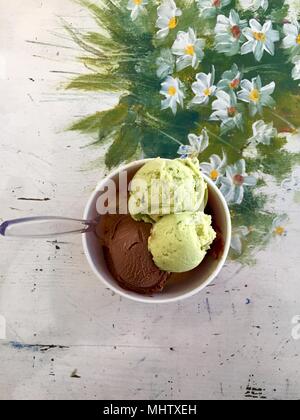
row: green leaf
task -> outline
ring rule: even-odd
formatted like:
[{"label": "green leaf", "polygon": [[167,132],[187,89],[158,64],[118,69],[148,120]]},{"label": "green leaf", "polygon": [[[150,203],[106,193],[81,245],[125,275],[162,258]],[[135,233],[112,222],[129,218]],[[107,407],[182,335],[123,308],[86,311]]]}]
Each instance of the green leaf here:
[{"label": "green leaf", "polygon": [[119,49],[119,45],[114,42],[110,37],[94,32],[90,32],[88,33],[83,35],[83,39],[87,42],[93,44],[102,49],[113,50],[117,50]]},{"label": "green leaf", "polygon": [[289,7],[289,6],[282,1],[281,4],[277,5],[277,8],[273,10],[272,11],[270,15],[273,23],[275,23],[282,24],[288,13]]},{"label": "green leaf", "polygon": [[82,75],[71,81],[67,87],[67,89],[76,89],[86,91],[98,91],[119,92],[124,91],[128,87],[128,83],[123,80],[119,80],[116,76],[108,74],[108,75],[101,74],[90,74]]},{"label": "green leaf", "polygon": [[70,128],[71,131],[80,131],[84,133],[89,133],[97,131],[100,127],[102,118],[102,112],[98,112],[95,114],[87,117],[80,120],[72,125]]},{"label": "green leaf", "polygon": [[128,114],[128,109],[125,105],[121,104],[120,103],[117,107],[110,111],[103,113],[103,116],[100,129],[99,136],[104,135],[104,133],[108,131],[109,127],[111,131],[116,129],[119,128]]},{"label": "green leaf", "polygon": [[123,125],[115,140],[108,151],[106,155],[105,162],[109,169],[116,166],[125,161],[131,158],[135,153],[137,149],[140,142],[141,134],[141,128],[135,125]]},{"label": "green leaf", "polygon": [[164,134],[155,129],[148,128],[144,131],[142,140],[141,140],[143,152],[144,152],[146,157],[149,158],[161,157],[162,158],[174,158],[177,154],[179,146],[176,142],[174,142],[168,137]]},{"label": "green leaf", "polygon": [[98,131],[101,138],[105,133],[107,134],[112,131],[116,129],[123,121],[127,115],[128,109],[126,105],[121,104],[112,109],[107,111],[103,111],[82,119],[71,126],[70,130],[75,131],[80,131],[84,133],[90,133]]}]

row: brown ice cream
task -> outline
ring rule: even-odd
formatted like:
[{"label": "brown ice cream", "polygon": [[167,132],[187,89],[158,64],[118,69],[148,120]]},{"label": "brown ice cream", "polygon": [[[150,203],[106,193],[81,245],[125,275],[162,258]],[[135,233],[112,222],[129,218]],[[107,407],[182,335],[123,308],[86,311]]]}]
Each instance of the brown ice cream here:
[{"label": "brown ice cream", "polygon": [[148,240],[152,226],[153,225],[142,222],[137,222],[132,219],[130,215],[110,215],[108,214],[102,217],[98,230],[98,234],[104,249],[104,253],[109,270],[120,285],[125,289],[134,291],[139,293],[148,294],[162,291],[169,276],[169,273],[163,272],[154,264],[151,253],[148,250]]}]

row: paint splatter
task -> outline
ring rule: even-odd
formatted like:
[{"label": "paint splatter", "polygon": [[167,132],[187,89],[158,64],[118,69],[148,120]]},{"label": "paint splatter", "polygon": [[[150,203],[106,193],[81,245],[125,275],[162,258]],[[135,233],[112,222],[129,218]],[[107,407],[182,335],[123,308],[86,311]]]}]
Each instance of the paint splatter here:
[{"label": "paint splatter", "polygon": [[248,382],[244,396],[245,398],[250,399],[267,399],[266,394],[265,396],[266,389],[259,386],[257,384],[254,378],[254,375],[250,375],[248,381]]},{"label": "paint splatter", "polygon": [[76,368],[71,374],[70,377],[72,378],[79,379],[82,377],[78,374],[78,370]]},{"label": "paint splatter", "polygon": [[68,349],[70,347],[59,345],[52,345],[32,344],[28,344],[12,341],[9,344],[11,347],[17,350],[30,350],[38,352],[38,351],[42,352],[46,352],[50,350],[56,349],[60,349],[60,350],[64,349]]}]

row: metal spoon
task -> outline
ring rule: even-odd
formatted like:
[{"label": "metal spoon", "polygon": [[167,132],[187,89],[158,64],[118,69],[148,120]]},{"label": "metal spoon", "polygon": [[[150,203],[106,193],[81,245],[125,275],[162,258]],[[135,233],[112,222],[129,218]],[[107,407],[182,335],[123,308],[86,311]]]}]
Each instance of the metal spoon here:
[{"label": "metal spoon", "polygon": [[44,217],[30,217],[5,221],[0,226],[0,235],[5,237],[28,238],[46,238],[64,235],[79,233],[83,234],[88,232],[95,231],[99,220],[84,220],[61,217],[49,216]]}]

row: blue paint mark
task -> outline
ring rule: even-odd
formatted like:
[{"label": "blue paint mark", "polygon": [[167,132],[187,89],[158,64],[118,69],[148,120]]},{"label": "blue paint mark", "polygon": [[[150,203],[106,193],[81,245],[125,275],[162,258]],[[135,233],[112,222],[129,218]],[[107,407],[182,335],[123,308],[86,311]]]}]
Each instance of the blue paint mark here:
[{"label": "blue paint mark", "polygon": [[12,341],[8,344],[15,349],[20,350],[26,349],[30,349],[34,351],[38,351],[38,347],[39,348],[37,345],[23,344],[19,342]]},{"label": "blue paint mark", "polygon": [[50,350],[57,349],[61,350],[68,349],[69,347],[61,345],[57,345],[51,344],[52,345],[34,344],[24,344],[19,342],[11,341],[9,344],[11,347],[17,350],[31,350],[36,352],[40,351],[41,352],[46,352]]}]

